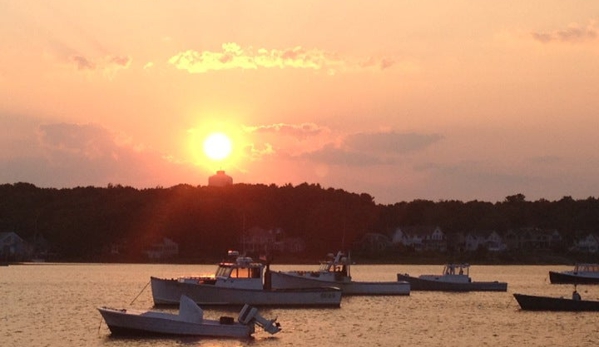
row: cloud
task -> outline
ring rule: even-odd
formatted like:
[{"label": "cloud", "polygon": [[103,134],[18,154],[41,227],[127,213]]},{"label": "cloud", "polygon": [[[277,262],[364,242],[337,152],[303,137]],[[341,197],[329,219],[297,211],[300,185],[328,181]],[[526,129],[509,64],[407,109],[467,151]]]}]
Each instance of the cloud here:
[{"label": "cloud", "polygon": [[59,123],[55,124],[40,125],[38,130],[40,145],[50,152],[62,154],[67,153],[89,159],[94,159],[103,157],[110,153],[114,153],[118,148],[114,142],[114,136],[109,133],[106,129],[92,124],[77,124]]},{"label": "cloud", "polygon": [[393,154],[399,154],[421,150],[443,139],[443,137],[438,134],[399,133],[395,132],[381,132],[377,133],[361,133],[349,135],[344,142],[349,149],[357,151]]},{"label": "cloud", "polygon": [[[9,129],[0,129],[0,145],[4,147],[11,143],[10,151],[0,152],[0,182],[13,182],[26,181],[40,186],[63,187],[98,185],[112,183],[143,187],[174,184],[182,182],[197,182],[198,169],[186,163],[176,163],[163,153],[154,151],[134,142],[122,135],[95,124],[83,124],[59,123],[43,124],[32,118],[12,116],[0,118]],[[19,129],[19,135],[7,136],[10,129]]]},{"label": "cloud", "polygon": [[253,161],[270,158],[270,159],[281,158],[288,159],[295,158],[304,153],[312,151],[320,148],[325,144],[333,142],[331,135],[332,133],[329,128],[313,123],[300,123],[298,124],[286,123],[271,124],[250,126],[243,127],[248,142],[244,147],[243,151],[245,156]]},{"label": "cloud", "polygon": [[343,148],[337,147],[332,144],[329,144],[319,150],[304,154],[299,157],[319,163],[334,165],[355,167],[357,166],[361,167],[365,166],[385,164],[385,161],[375,155],[366,153],[348,150]]},{"label": "cloud", "polygon": [[339,144],[329,143],[320,149],[302,154],[302,158],[311,160],[322,163],[351,166],[391,165],[396,163],[406,154],[424,149],[434,144],[443,138],[441,135],[435,134],[400,133],[394,132],[377,132],[375,133],[358,133],[345,136]]},{"label": "cloud", "polygon": [[82,71],[86,70],[91,71],[99,71],[108,76],[113,77],[115,73],[119,70],[123,69],[127,69],[131,65],[132,59],[126,56],[116,56],[110,55],[99,58],[97,61],[90,60],[90,59],[81,55],[72,55],[69,59],[75,66],[78,70]]},{"label": "cloud", "polygon": [[261,133],[274,133],[297,138],[304,139],[310,136],[315,136],[324,133],[329,132],[329,128],[318,126],[317,124],[311,123],[294,124],[278,123],[279,124],[266,125],[251,127],[246,127],[246,131],[248,132],[260,134]]},{"label": "cloud", "polygon": [[78,70],[95,70],[96,67],[94,63],[90,61],[86,58],[82,56],[72,56],[71,59],[76,66]]},{"label": "cloud", "polygon": [[596,22],[592,21],[585,27],[584,27],[576,23],[570,24],[566,29],[551,31],[553,32],[535,32],[531,33],[533,39],[543,43],[560,42],[580,42],[597,40],[598,34],[598,30],[596,26]]},{"label": "cloud", "polygon": [[214,71],[234,69],[285,68],[324,70],[331,74],[341,71],[375,68],[382,70],[389,68],[394,65],[394,61],[388,58],[370,58],[362,62],[345,59],[337,54],[317,49],[307,49],[299,46],[286,49],[255,49],[251,47],[244,49],[236,43],[226,43],[222,45],[222,51],[218,52],[186,50],[170,58],[168,62],[178,69],[185,70],[191,73],[205,73],[209,71]]}]

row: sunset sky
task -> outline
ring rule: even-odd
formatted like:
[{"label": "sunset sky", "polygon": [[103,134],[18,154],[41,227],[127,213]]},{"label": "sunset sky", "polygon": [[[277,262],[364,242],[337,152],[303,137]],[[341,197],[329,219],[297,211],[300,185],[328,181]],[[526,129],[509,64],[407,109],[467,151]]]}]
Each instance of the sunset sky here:
[{"label": "sunset sky", "polygon": [[[372,195],[377,203],[387,204],[417,199],[502,201],[506,196],[522,193],[528,200],[599,197],[599,1],[522,0],[420,1],[385,0],[377,1],[340,0],[154,1],[0,0],[0,183],[28,182],[40,187],[106,186],[110,183],[142,188],[167,187],[179,184],[207,185],[208,177],[223,168],[238,183],[277,185],[308,183]],[[225,134],[231,139],[232,153],[221,161],[210,159],[201,148],[206,137],[216,131]]]}]

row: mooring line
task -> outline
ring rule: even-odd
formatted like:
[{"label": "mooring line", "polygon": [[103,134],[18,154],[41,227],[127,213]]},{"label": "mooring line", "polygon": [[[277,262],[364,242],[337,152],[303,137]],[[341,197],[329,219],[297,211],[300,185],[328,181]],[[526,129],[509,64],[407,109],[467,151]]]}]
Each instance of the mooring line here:
[{"label": "mooring line", "polygon": [[131,306],[138,297],[140,296],[150,283],[152,281],[149,281],[143,288],[140,292],[132,301],[129,305]]}]

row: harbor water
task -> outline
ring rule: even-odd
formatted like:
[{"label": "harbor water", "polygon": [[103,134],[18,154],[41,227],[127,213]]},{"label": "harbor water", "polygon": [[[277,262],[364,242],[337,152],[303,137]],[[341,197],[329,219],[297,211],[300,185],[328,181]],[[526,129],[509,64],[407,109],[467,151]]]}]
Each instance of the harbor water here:
[{"label": "harbor water", "polygon": [[[277,308],[259,309],[265,318],[278,318],[283,330],[274,336],[258,329],[252,339],[174,338],[121,338],[112,336],[96,308],[102,306],[122,308],[153,309],[149,280],[150,276],[171,278],[183,275],[197,275],[213,272],[217,265],[71,264],[39,264],[0,266],[0,346],[99,346],[114,347],[137,346],[253,346],[267,347],[290,346],[447,346],[596,346],[599,342],[599,313],[537,312],[521,311],[512,294],[519,293],[569,297],[573,289],[572,285],[550,285],[548,277],[548,270],[567,271],[571,266],[471,266],[470,273],[473,280],[484,281],[495,280],[508,282],[508,291],[496,293],[475,292],[467,293],[413,292],[408,296],[344,297],[340,308]],[[351,276],[357,281],[394,281],[398,272],[413,275],[441,273],[442,265],[354,265]],[[217,319],[223,315],[236,317],[238,310],[205,308],[204,317]],[[599,286],[578,286],[583,299],[599,300]],[[272,265],[272,270],[315,269],[315,266]]]}]

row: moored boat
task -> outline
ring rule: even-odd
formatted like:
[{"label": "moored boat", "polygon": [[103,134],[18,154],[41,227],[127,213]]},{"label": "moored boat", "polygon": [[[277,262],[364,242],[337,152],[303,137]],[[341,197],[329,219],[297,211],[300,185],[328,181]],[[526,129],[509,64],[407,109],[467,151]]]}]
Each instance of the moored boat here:
[{"label": "moored boat", "polygon": [[520,306],[522,310],[541,311],[599,311],[599,301],[581,300],[576,300],[569,298],[561,298],[542,296],[530,295],[514,293],[513,295]]},{"label": "moored boat", "polygon": [[177,303],[181,295],[185,295],[201,306],[217,305],[232,306],[248,304],[254,306],[305,306],[328,307],[340,307],[342,292],[338,287],[316,287],[297,289],[275,289],[271,287],[269,266],[258,262],[254,262],[251,257],[239,256],[238,252],[230,251],[229,256],[233,258],[219,263],[215,274],[210,276],[185,277],[166,279],[151,277],[151,287],[154,305],[173,305]]},{"label": "moored boat", "polygon": [[399,281],[380,282],[376,281],[354,281],[351,276],[351,262],[350,257],[340,252],[335,255],[329,254],[328,259],[321,261],[319,269],[315,271],[271,271],[271,283],[273,288],[285,289],[300,288],[306,288],[318,286],[324,287],[329,286],[337,287],[341,289],[344,295],[409,295],[410,291],[410,283]]},{"label": "moored boat", "polygon": [[599,264],[591,263],[579,263],[581,264],[576,264],[572,270],[560,272],[553,271],[549,271],[550,283],[555,284],[599,284]]},{"label": "moored boat", "polygon": [[239,338],[250,337],[255,331],[255,326],[258,325],[271,334],[275,334],[281,330],[279,323],[274,320],[269,320],[259,315],[256,308],[245,305],[239,314],[237,321],[232,317],[222,317],[218,320],[204,319],[202,309],[192,300],[185,296],[181,296],[179,314],[155,311],[146,311],[131,309],[117,309],[105,307],[97,308],[108,326],[113,335],[167,335],[190,336],[230,337]]},{"label": "moored boat", "polygon": [[458,292],[481,291],[498,291],[503,292],[507,291],[507,283],[496,281],[472,281],[469,274],[470,264],[446,264],[441,275],[422,275],[415,277],[408,274],[397,274],[398,281],[406,281],[410,283],[412,291],[441,291]]}]

